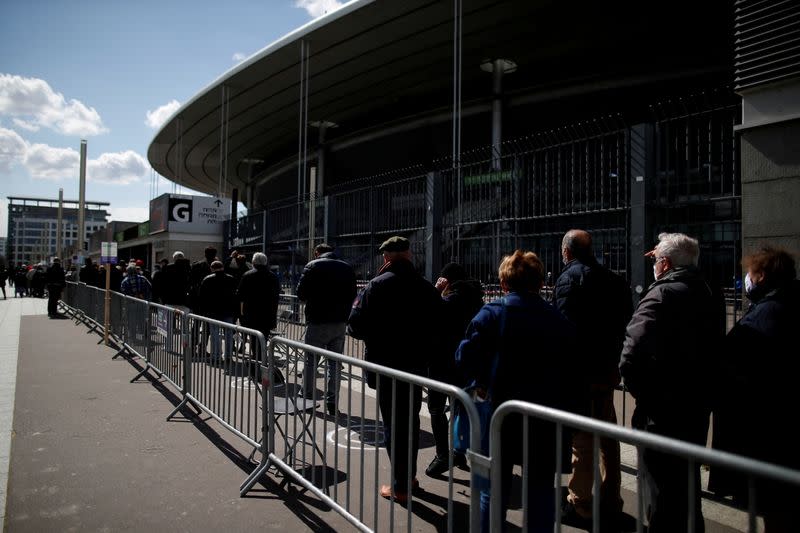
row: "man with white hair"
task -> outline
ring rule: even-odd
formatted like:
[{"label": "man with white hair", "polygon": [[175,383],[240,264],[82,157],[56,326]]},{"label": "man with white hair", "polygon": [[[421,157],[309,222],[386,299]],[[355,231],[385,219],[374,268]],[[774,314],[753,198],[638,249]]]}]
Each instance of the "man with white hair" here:
[{"label": "man with white hair", "polygon": [[163,304],[173,307],[187,313],[189,312],[188,303],[189,278],[191,265],[189,261],[180,250],[173,253],[173,263],[166,265],[163,270],[163,275],[159,292]]},{"label": "man with white hair", "polygon": [[275,328],[277,324],[277,310],[281,289],[277,275],[270,271],[268,264],[268,257],[259,251],[253,255],[252,260],[253,268],[243,274],[238,285],[237,296],[240,303],[241,322],[242,326],[257,330],[267,337],[271,329]]},{"label": "man with white hair", "polygon": [[121,283],[121,292],[126,295],[145,300],[150,300],[151,292],[151,284],[144,276],[140,274],[135,264],[128,264],[126,271],[126,276]]},{"label": "man with white hair", "polygon": [[[711,388],[714,353],[724,334],[724,310],[698,269],[699,247],[697,240],[680,233],[663,233],[658,236],[660,242],[646,256],[652,259],[655,280],[644,294],[628,326],[621,356],[620,371],[626,386],[636,401],[632,422],[635,428],[705,446],[709,427],[710,399],[706,393]],[[685,531],[689,517],[686,491],[689,485],[687,460],[645,448],[640,471],[646,482],[647,511],[650,533]],[[704,525],[701,510],[699,464],[691,470],[694,478],[695,532],[703,533]]]}]

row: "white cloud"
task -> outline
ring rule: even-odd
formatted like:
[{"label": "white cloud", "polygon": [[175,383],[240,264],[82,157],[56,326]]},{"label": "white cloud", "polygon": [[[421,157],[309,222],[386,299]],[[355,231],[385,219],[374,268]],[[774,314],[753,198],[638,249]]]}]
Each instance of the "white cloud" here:
[{"label": "white cloud", "polygon": [[24,159],[27,149],[27,142],[14,131],[0,127],[0,172],[4,173],[8,173],[11,167],[15,164],[20,162]]},{"label": "white cloud", "polygon": [[173,99],[168,103],[159,107],[153,111],[147,111],[145,124],[151,128],[156,129],[160,128],[175,111],[180,108],[180,103],[176,100]]},{"label": "white cloud", "polygon": [[234,62],[238,63],[242,61],[247,58],[246,54],[239,52],[233,54],[232,59]]},{"label": "white cloud", "polygon": [[[80,155],[75,149],[54,147],[44,144],[30,144],[14,131],[0,127],[0,172],[7,173],[15,164],[21,164],[32,178],[48,180],[76,179],[79,173]],[[143,181],[149,170],[149,165],[143,157],[134,151],[129,150],[123,152],[103,153],[96,159],[88,159],[87,164],[87,180],[101,183],[126,185]]]},{"label": "white cloud", "polygon": [[39,131],[40,127],[36,124],[18,118],[14,118],[13,123],[20,128],[29,131],[34,132]]},{"label": "white cloud", "polygon": [[32,177],[36,179],[58,180],[77,177],[79,172],[80,154],[72,148],[61,148],[53,147],[43,144],[32,144],[27,147],[24,159],[24,165]]},{"label": "white cloud", "polygon": [[42,126],[62,134],[73,136],[91,136],[107,133],[108,129],[103,126],[102,119],[96,110],[75,99],[67,100],[63,94],[54,91],[46,81],[35,78],[28,78],[7,74],[0,74],[0,114],[14,117],[15,124],[30,131],[35,131]]},{"label": "white cloud", "polygon": [[149,169],[149,165],[142,156],[130,150],[124,152],[110,153],[105,153],[95,160],[89,160],[87,164],[87,179],[93,181],[114,184],[126,185],[140,181],[147,173]]},{"label": "white cloud", "polygon": [[142,222],[148,220],[149,220],[149,207],[120,207],[110,206],[107,208],[110,213],[110,221]]},{"label": "white cloud", "polygon": [[311,17],[316,18],[340,8],[343,4],[338,0],[295,0],[294,7],[305,9]]}]

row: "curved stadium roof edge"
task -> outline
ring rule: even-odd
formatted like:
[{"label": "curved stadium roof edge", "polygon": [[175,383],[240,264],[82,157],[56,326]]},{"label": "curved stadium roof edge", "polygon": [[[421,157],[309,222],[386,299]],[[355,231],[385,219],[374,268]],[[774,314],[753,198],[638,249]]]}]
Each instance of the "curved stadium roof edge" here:
[{"label": "curved stadium roof edge", "polygon": [[[339,126],[326,134],[325,145],[342,156],[329,159],[340,164],[359,155],[357,145],[418,127],[422,136],[430,141],[432,156],[441,157],[450,144],[442,118],[453,105],[453,3],[436,0],[355,0],[286,34],[210,82],[170,116],[152,140],[146,157],[160,175],[194,190],[214,194],[223,174],[228,186],[243,189],[273,175],[281,179],[270,183],[270,196],[289,193],[292,161],[297,162],[305,125],[326,120]],[[510,58],[519,66],[503,83],[507,107],[528,106],[597,91],[718,72],[729,63],[725,26],[713,9],[689,0],[677,0],[645,14],[634,0],[608,4],[584,0],[571,7],[555,0],[475,0],[464,5],[462,25],[463,45],[461,76],[465,114],[477,109],[472,122],[479,125],[492,99],[491,76],[478,67],[488,58]],[[307,121],[300,117],[300,40],[309,41]],[[317,142],[315,129],[308,132],[309,158]],[[694,39],[674,39],[676,23]],[[222,107],[222,87],[228,87],[228,107]],[[488,127],[474,138],[488,143]],[[349,170],[336,169],[340,177]],[[608,28],[626,28],[610,33]]]},{"label": "curved stadium roof edge", "polygon": [[372,3],[377,0],[352,0],[338,9],[312,20],[300,27],[279,38],[236,65],[216,78],[178,108],[164,123],[152,139],[150,144],[155,143],[158,137],[174,126],[174,121],[188,108],[203,96],[220,87],[226,81],[238,73],[245,70],[260,60],[268,56],[275,51],[295,42],[315,30],[356,10]]}]

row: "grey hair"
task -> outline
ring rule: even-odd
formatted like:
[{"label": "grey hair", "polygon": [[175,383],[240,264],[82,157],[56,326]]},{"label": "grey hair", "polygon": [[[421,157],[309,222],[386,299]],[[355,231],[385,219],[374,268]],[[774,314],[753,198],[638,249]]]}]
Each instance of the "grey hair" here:
[{"label": "grey hair", "polygon": [[127,274],[130,275],[136,275],[138,274],[137,267],[134,265],[129,265],[126,269]]},{"label": "grey hair", "polygon": [[255,252],[252,258],[252,264],[255,266],[264,266],[268,265],[268,259],[265,254],[260,252]]},{"label": "grey hair", "polygon": [[175,251],[172,256],[173,260],[182,259],[184,258],[184,255],[182,251]]},{"label": "grey hair", "polygon": [[674,267],[697,266],[700,252],[699,248],[699,244],[697,240],[681,233],[662,233],[658,235],[659,243],[655,246],[656,257],[668,257]]},{"label": "grey hair", "polygon": [[591,257],[592,247],[592,242],[591,235],[584,230],[576,229],[570,229],[564,236],[562,240],[562,249],[567,249],[575,257],[579,259],[584,260]]}]

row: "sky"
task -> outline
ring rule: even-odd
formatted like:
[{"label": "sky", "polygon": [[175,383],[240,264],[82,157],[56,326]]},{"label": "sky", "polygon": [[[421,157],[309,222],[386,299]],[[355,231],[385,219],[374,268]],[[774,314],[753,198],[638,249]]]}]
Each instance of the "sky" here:
[{"label": "sky", "polygon": [[173,190],[173,183],[157,176],[147,161],[147,148],[162,124],[183,104],[231,68],[293,30],[345,3],[337,0],[234,0],[226,2],[203,0],[0,0],[0,237],[7,236],[8,196],[57,198],[59,188],[64,188],[64,199],[79,199],[80,139],[87,140],[87,201],[110,201],[110,220],[145,221],[150,198]]}]

